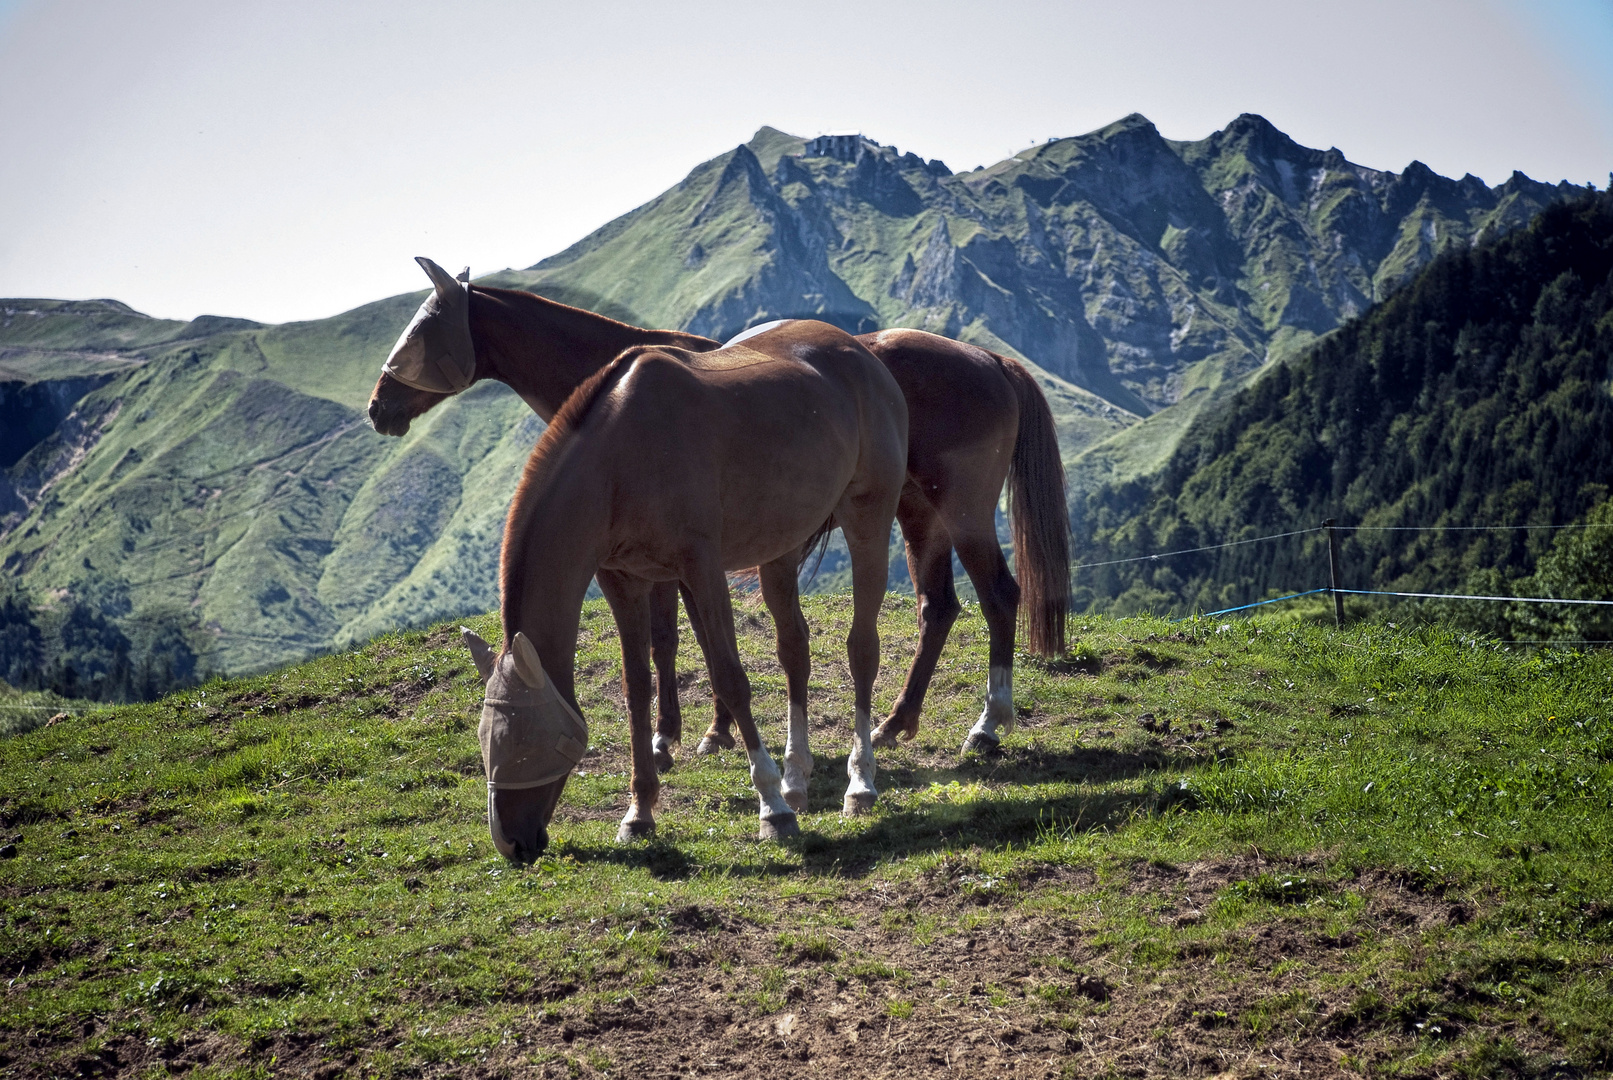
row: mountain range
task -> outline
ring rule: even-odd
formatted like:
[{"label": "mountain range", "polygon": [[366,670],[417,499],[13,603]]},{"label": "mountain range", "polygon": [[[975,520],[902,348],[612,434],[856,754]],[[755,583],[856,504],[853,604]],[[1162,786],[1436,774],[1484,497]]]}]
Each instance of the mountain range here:
[{"label": "mountain range", "polygon": [[[771,129],[697,168],[670,190],[535,266],[478,277],[479,283],[522,288],[643,325],[684,329],[720,338],[771,318],[811,315],[854,330],[906,324],[961,338],[1030,362],[1054,409],[1075,497],[1156,474],[1199,417],[1212,417],[1256,376],[1399,290],[1440,252],[1466,249],[1525,225],[1544,208],[1585,190],[1514,176],[1499,186],[1441,177],[1416,162],[1397,174],[1350,164],[1338,150],[1308,150],[1249,114],[1199,142],[1172,142],[1135,114],[1090,134],[1043,143],[990,167],[960,173],[856,134],[803,139]],[[279,664],[405,625],[495,606],[498,532],[514,479],[542,424],[502,385],[482,384],[418,422],[401,441],[368,430],[362,408],[383,357],[423,295],[385,298],[329,319],[269,326],[211,315],[184,323],[146,317],[114,301],[0,300],[0,678],[104,696],[140,696],[214,672],[239,672]]]},{"label": "mountain range", "polygon": [[[1613,394],[1613,192],[1551,205],[1526,227],[1468,249],[1445,252],[1396,294],[1265,376],[1193,425],[1162,468],[1147,476],[1085,490],[1072,509],[1081,561],[1103,564],[1078,577],[1077,605],[1111,610],[1206,611],[1329,583],[1327,540],[1315,527],[1328,517],[1344,526],[1336,556],[1341,587],[1402,592],[1613,600],[1613,502]],[[1439,613],[1504,638],[1585,637],[1604,640],[1613,627],[1603,608],[1468,601]]]}]

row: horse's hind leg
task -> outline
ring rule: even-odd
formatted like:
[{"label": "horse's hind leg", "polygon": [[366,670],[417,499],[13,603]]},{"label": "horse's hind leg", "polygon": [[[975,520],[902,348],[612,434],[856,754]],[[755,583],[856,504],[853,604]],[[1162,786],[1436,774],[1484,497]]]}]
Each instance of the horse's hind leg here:
[{"label": "horse's hind leg", "polygon": [[1012,692],[1012,673],[1019,594],[1019,587],[1010,573],[994,532],[973,532],[955,540],[959,558],[975,586],[990,635],[987,697],[983,712],[964,741],[961,752],[994,750],[1013,729],[1015,720]]},{"label": "horse's hind leg", "polygon": [[[695,753],[702,756],[716,753],[720,750],[735,748],[736,743],[731,732],[732,714],[714,689],[713,696],[714,715],[710,726],[697,745]],[[698,604],[686,586],[680,584],[679,588],[685,607],[689,614],[691,625],[709,673],[710,668],[709,651],[706,646],[704,625],[698,613]]]},{"label": "horse's hind leg", "polygon": [[808,805],[808,788],[813,768],[813,759],[808,745],[807,690],[810,667],[809,632],[799,604],[799,558],[794,554],[758,568],[762,594],[775,623],[778,657],[786,676],[788,693],[788,728],[782,789],[783,798],[798,813],[805,813]]},{"label": "horse's hind leg", "polygon": [[656,675],[657,705],[656,731],[653,740],[653,755],[657,769],[663,773],[670,770],[674,763],[673,749],[681,744],[682,722],[676,674],[676,660],[678,641],[677,609],[678,591],[676,582],[658,582],[651,589],[649,601],[650,623],[650,646]]},{"label": "horse's hind leg", "polygon": [[876,748],[895,747],[899,738],[910,740],[917,735],[922,704],[944,645],[960,609],[953,582],[951,538],[929,500],[910,482],[904,490],[897,514],[906,543],[909,571],[917,593],[921,631],[919,645],[893,710],[873,735],[872,745]]},{"label": "horse's hind leg", "polygon": [[681,578],[695,600],[695,609],[704,631],[707,662],[716,694],[730,709],[750,761],[750,775],[760,801],[759,838],[772,840],[800,834],[795,812],[782,796],[780,770],[760,739],[750,708],[751,689],[739,656],[726,577],[717,559],[695,557],[685,566]]},{"label": "horse's hind leg", "polygon": [[650,662],[650,581],[602,568],[595,576],[610,606],[618,628],[623,658],[623,684],[629,712],[631,756],[630,807],[620,826],[617,839],[621,842],[652,836],[655,831],[653,811],[658,801],[659,781],[651,743],[650,705],[652,696]]},{"label": "horse's hind leg", "polygon": [[885,591],[888,572],[888,550],[891,516],[884,516],[882,530],[849,524],[853,516],[837,510],[852,561],[854,609],[852,627],[847,640],[849,664],[854,686],[854,738],[847,765],[849,783],[844,798],[843,813],[849,816],[869,812],[878,798],[875,783],[876,767],[872,744],[871,719],[872,691],[879,663],[878,615]]}]

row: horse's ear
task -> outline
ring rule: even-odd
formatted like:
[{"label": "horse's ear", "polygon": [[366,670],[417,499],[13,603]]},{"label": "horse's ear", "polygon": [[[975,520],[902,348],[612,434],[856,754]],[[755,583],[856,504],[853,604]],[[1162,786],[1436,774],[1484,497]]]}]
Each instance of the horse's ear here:
[{"label": "horse's ear", "polygon": [[511,650],[517,675],[531,688],[540,690],[544,687],[546,680],[543,669],[535,648],[525,634],[518,631],[511,644]]},{"label": "horse's ear", "polygon": [[467,285],[470,283],[470,268],[466,265],[457,276],[455,280]]},{"label": "horse's ear", "polygon": [[462,639],[469,650],[477,669],[484,684],[488,681],[493,671],[496,658],[494,652],[489,644],[468,628],[461,626]]},{"label": "horse's ear", "polygon": [[450,295],[455,292],[461,291],[462,288],[448,272],[429,258],[421,257],[416,257],[416,261],[427,274],[439,294]]}]

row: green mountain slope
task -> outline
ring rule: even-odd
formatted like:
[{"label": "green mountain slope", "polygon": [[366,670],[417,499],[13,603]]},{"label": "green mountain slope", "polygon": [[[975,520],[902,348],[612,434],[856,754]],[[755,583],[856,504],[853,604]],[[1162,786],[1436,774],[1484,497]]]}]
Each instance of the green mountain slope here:
[{"label": "green mountain slope", "polygon": [[115,300],[64,301],[43,299],[9,299],[0,302],[0,380],[25,383],[122,370],[142,359],[142,350],[188,337],[202,337],[232,324],[252,326],[248,321],[204,317],[191,323],[150,318]]},{"label": "green mountain slope", "polygon": [[[1441,251],[1515,226],[1573,189],[1536,183],[1518,175],[1493,190],[1475,178],[1445,180],[1416,162],[1400,175],[1353,166],[1339,152],[1301,148],[1259,117],[1246,115],[1202,142],[1167,142],[1145,118],[1134,115],[1088,135],[1049,142],[989,168],[962,174],[860,136],[826,136],[808,142],[765,128],[750,143],[695,169],[683,183],[522,275],[525,282],[579,285],[633,310],[647,325],[681,326],[720,339],[768,317],[811,314],[848,327],[918,326],[981,344],[1035,363],[1049,388],[1066,383],[1064,416],[1080,417],[1064,450],[1073,459],[1090,450],[1090,476],[1125,478],[1158,463],[1204,404],[1364,309]],[[1118,435],[1135,420],[1184,404],[1174,417]]]},{"label": "green mountain slope", "polygon": [[[0,657],[0,676],[22,685],[42,682],[78,692],[131,697],[212,671],[251,670],[320,651],[420,617],[487,606],[505,499],[542,426],[515,396],[496,383],[476,387],[458,407],[435,413],[403,440],[386,440],[369,429],[361,408],[388,346],[421,297],[417,294],[366,306],[330,320],[268,328],[233,329],[172,345],[124,350],[128,371],[88,394],[55,432],[6,473],[0,546],[11,591],[20,595]],[[462,499],[465,490],[500,492],[490,499]]]},{"label": "green mountain slope", "polygon": [[[682,183],[537,266],[479,280],[525,288],[630,321],[724,337],[766,318],[814,315],[851,329],[920,325],[1026,359],[1049,396],[1077,490],[1137,475],[1162,461],[1196,416],[1208,416],[1267,362],[1330,330],[1439,251],[1515,225],[1566,192],[1517,177],[1498,188],[1440,178],[1417,165],[1398,175],[1353,167],[1335,151],[1304,150],[1252,116],[1199,143],[1171,143],[1136,115],[1094,133],[1041,145],[993,167],[964,174],[855,135],[803,140],[772,129],[694,169]],[[423,293],[383,299],[329,319],[273,326],[208,316],[186,323],[148,318],[112,301],[0,300],[0,408],[20,415],[0,478],[0,677],[20,686],[50,685],[69,695],[137,697],[210,671],[243,672],[496,603],[497,539],[515,475],[542,427],[511,393],[488,384],[435,411],[399,441],[370,432],[361,411],[381,361]]]},{"label": "green mountain slope", "polygon": [[[1552,526],[1571,523],[1606,497],[1613,482],[1613,402],[1607,383],[1613,367],[1613,194],[1552,206],[1526,228],[1441,257],[1394,296],[1236,396],[1223,411],[1193,427],[1156,478],[1092,491],[1075,509],[1081,561],[1099,562],[1314,527],[1327,516],[1360,530],[1344,536],[1341,571],[1346,586],[1406,591],[1504,593],[1510,579],[1530,573],[1553,544]],[[1082,601],[1097,608],[1205,609],[1327,584],[1323,538],[1313,536],[1095,569],[1079,586]],[[1529,525],[1532,530],[1486,528]]]}]

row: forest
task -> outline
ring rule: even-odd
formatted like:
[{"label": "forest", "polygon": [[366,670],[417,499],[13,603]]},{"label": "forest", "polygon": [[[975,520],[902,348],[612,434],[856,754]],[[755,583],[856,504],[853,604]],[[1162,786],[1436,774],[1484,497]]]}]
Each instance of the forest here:
[{"label": "forest", "polygon": [[[1439,257],[1399,291],[1241,391],[1227,407],[1191,428],[1161,471],[1128,483],[1103,486],[1071,500],[1077,565],[1112,562],[1076,571],[1077,608],[1115,613],[1207,611],[1328,585],[1326,538],[1316,527],[1330,517],[1342,528],[1340,588],[1495,595],[1608,598],[1613,450],[1608,437],[1613,408],[1607,384],[1613,359],[1613,194],[1605,193],[1551,206],[1525,229]],[[1492,633],[1609,636],[1602,617],[1569,610],[1443,601],[1434,613]],[[1304,535],[1144,561],[1116,561],[1303,530]]]}]

